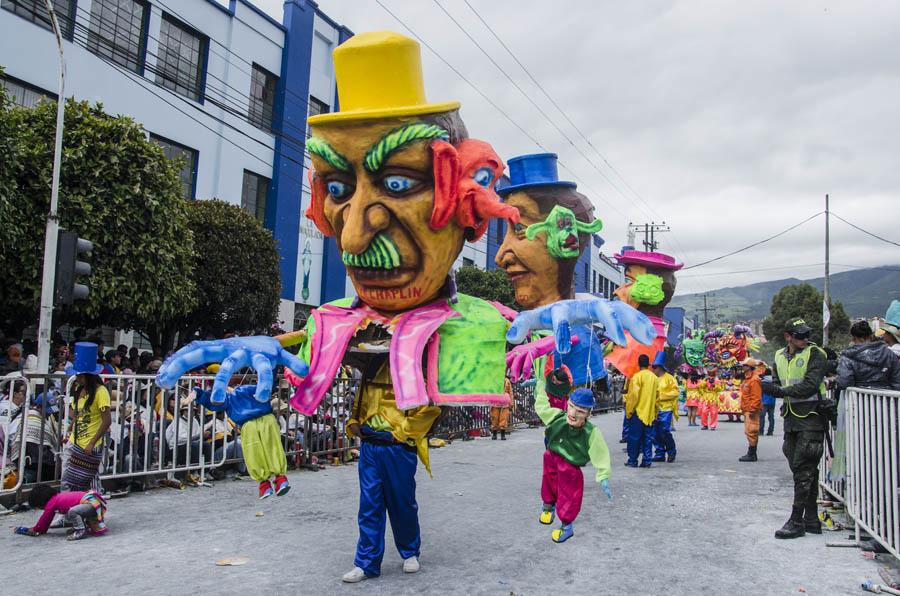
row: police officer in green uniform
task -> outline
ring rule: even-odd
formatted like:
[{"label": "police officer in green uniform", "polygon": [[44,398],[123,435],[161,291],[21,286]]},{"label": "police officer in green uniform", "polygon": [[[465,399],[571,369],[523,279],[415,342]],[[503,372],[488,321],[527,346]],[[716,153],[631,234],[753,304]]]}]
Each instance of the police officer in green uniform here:
[{"label": "police officer in green uniform", "polygon": [[792,512],[789,520],[775,534],[776,538],[785,539],[801,537],[807,533],[822,534],[822,529],[818,518],[817,505],[819,466],[823,453],[827,419],[817,410],[825,396],[824,380],[827,362],[826,354],[822,349],[809,341],[811,329],[803,319],[795,317],[787,321],[784,334],[787,346],[775,352],[774,383],[763,383],[763,391],[783,400],[781,414],[784,419],[784,433],[783,452],[788,461],[794,479],[794,496]]}]

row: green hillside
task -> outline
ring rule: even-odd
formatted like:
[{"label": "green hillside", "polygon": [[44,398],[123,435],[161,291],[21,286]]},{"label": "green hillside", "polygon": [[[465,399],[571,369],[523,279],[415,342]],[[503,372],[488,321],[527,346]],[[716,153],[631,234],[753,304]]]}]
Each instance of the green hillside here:
[{"label": "green hillside", "polygon": [[[830,287],[833,300],[842,302],[849,317],[882,316],[891,300],[900,298],[900,266],[893,265],[882,268],[874,268],[843,272],[830,275]],[[824,283],[823,277],[806,280],[791,278],[762,282],[743,286],[718,289],[710,292],[707,305],[716,309],[709,316],[711,322],[762,319],[768,314],[772,297],[784,286],[802,283],[809,283],[821,291]],[[675,295],[671,305],[684,307],[689,316],[697,315],[703,321],[703,294]]]}]

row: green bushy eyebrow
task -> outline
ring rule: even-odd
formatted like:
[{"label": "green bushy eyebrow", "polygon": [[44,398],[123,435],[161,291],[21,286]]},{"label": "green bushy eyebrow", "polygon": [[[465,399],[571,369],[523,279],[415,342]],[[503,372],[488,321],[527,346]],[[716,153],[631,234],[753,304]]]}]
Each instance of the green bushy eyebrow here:
[{"label": "green bushy eyebrow", "polygon": [[388,133],[384,136],[367,151],[364,161],[365,169],[371,173],[379,171],[390,154],[408,144],[418,140],[432,140],[436,139],[449,140],[449,133],[440,126],[419,122],[405,125]]},{"label": "green bushy eyebrow", "polygon": [[306,143],[306,147],[310,154],[316,155],[333,167],[337,169],[348,173],[352,172],[352,167],[349,161],[329,144],[329,143],[322,139],[317,137],[310,137]]}]

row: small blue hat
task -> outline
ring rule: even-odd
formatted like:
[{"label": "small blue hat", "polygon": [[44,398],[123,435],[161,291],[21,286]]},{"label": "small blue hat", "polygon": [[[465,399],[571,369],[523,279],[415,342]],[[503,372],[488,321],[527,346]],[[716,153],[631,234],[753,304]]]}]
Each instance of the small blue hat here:
[{"label": "small blue hat", "polygon": [[65,371],[66,375],[89,374],[99,375],[103,369],[103,365],[98,364],[98,345],[91,342],[79,342],[75,344],[74,357],[74,362],[67,364]]},{"label": "small blue hat", "polygon": [[569,397],[569,402],[578,407],[588,409],[592,409],[595,404],[594,396],[592,390],[587,388],[580,388],[573,391]]},{"label": "small blue hat", "polygon": [[653,361],[652,366],[656,366],[661,367],[667,371],[666,364],[666,356],[664,351],[657,352]]},{"label": "small blue hat", "polygon": [[509,159],[507,163],[509,168],[508,184],[498,184],[496,190],[502,197],[518,190],[533,187],[551,187],[549,186],[576,188],[576,183],[568,181],[559,180],[557,165],[557,153],[541,153],[518,156]]}]

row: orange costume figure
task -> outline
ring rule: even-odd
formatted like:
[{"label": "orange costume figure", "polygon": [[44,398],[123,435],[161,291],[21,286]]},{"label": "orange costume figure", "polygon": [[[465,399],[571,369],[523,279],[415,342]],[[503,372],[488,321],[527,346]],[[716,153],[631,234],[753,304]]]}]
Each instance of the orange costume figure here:
[{"label": "orange costume figure", "polygon": [[666,343],[666,329],[663,315],[665,306],[670,302],[675,292],[676,284],[675,272],[682,268],[683,264],[678,262],[672,257],[662,253],[631,250],[623,250],[621,254],[615,254],[614,258],[625,267],[625,283],[614,292],[617,298],[648,316],[657,331],[657,338],[649,345],[639,343],[627,334],[628,341],[626,346],[614,346],[606,361],[614,366],[627,377],[633,376],[638,370],[637,362],[640,355],[646,355],[652,361],[657,353],[664,350]]},{"label": "orange costume figure", "polygon": [[686,398],[685,405],[689,422],[688,426],[698,426],[697,419],[698,411],[701,406],[701,385],[702,381],[696,373],[691,373],[690,377],[685,382]]},{"label": "orange costume figure", "polygon": [[748,450],[747,454],[738,459],[742,462],[757,462],[757,450],[760,422],[760,414],[762,410],[762,392],[761,381],[759,377],[759,369],[765,365],[760,361],[752,358],[748,358],[741,362],[744,378],[740,386],[740,395],[741,409],[744,415],[744,428],[748,443]]},{"label": "orange costume figure", "polygon": [[[490,410],[491,426],[492,440],[496,440],[499,431],[500,440],[505,441],[510,411],[510,406],[492,406]],[[513,399],[513,392],[510,380],[506,377],[504,385],[504,392],[508,396],[511,404]]]}]

